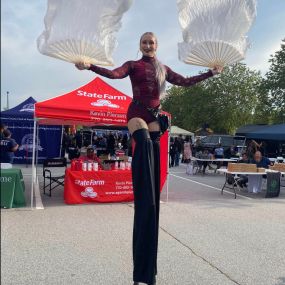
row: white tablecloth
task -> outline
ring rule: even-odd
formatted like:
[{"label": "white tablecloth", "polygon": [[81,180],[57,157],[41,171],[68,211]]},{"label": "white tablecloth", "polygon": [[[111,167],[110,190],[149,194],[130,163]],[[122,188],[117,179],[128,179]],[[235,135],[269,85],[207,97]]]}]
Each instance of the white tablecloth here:
[{"label": "white tablecloth", "polygon": [[248,192],[251,193],[257,193],[261,192],[262,188],[262,176],[260,175],[248,175]]}]

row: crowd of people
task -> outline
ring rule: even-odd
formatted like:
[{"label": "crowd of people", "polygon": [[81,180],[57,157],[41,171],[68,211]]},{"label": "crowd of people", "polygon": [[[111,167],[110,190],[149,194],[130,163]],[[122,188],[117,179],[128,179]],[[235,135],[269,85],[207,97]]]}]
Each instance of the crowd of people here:
[{"label": "crowd of people", "polygon": [[[170,139],[169,163],[169,167],[179,166],[180,162],[188,164],[190,163],[192,157],[203,159],[218,159],[234,157],[238,158],[238,162],[243,163],[252,163],[257,165],[257,167],[268,168],[271,163],[269,159],[265,155],[265,143],[263,142],[259,143],[254,140],[249,140],[246,144],[244,148],[241,153],[238,152],[238,148],[235,145],[225,149],[220,143],[215,147],[211,149],[203,147],[199,140],[194,143],[189,135],[184,138],[180,134],[180,136]],[[202,170],[204,173],[210,162],[204,161],[205,162],[200,162]],[[216,162],[217,168],[221,167],[225,163],[221,162]],[[241,183],[242,187],[245,183]]]},{"label": "crowd of people", "polygon": [[17,150],[19,146],[16,141],[12,138],[12,134],[8,128],[3,124],[1,123],[1,129],[0,148],[0,162],[3,163],[11,163],[12,165],[14,158],[14,154]]},{"label": "crowd of people", "polygon": [[69,160],[74,158],[78,158],[82,152],[84,153],[89,148],[93,148],[93,149],[99,157],[102,154],[110,155],[111,157],[115,156],[115,151],[119,149],[123,151],[125,155],[132,156],[131,148],[131,144],[130,139],[128,134],[124,134],[120,132],[106,132],[99,134],[96,132],[90,132],[87,134],[80,130],[75,133],[74,135],[64,130],[61,151],[61,155],[63,158],[67,152]]}]

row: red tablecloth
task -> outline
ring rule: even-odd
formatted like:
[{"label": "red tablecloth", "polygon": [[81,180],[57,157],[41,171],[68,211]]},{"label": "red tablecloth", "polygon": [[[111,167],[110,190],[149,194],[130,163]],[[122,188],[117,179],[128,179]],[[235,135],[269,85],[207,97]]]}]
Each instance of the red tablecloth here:
[{"label": "red tablecloth", "polygon": [[65,175],[64,198],[66,204],[78,204],[94,202],[104,203],[105,202],[124,202],[133,201],[133,192],[131,170],[91,171],[72,171],[71,169],[67,169]]}]

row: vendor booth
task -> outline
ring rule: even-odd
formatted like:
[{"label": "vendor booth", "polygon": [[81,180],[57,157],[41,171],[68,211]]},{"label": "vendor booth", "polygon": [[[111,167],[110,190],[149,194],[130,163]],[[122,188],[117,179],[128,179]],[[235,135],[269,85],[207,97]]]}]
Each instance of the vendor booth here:
[{"label": "vendor booth", "polygon": [[[20,104],[8,110],[1,112],[1,123],[4,123],[7,127],[12,133],[12,137],[19,145],[19,149],[15,153],[14,164],[30,164],[32,160],[33,137],[34,117],[34,104],[37,102],[31,97],[30,97],[24,101]],[[62,130],[62,126],[51,126],[41,125],[39,128],[39,132],[36,146],[38,154],[38,161],[41,162],[48,157],[52,157],[59,156],[60,152],[60,146]],[[53,144],[50,144],[49,141],[53,141]]]},{"label": "vendor booth", "polygon": [[[130,97],[113,88],[97,76],[93,81],[69,93],[41,102],[35,103],[35,126],[44,124],[49,125],[70,125],[118,127],[127,126],[127,119],[126,115],[128,107],[132,100]],[[124,157],[120,159],[121,163],[112,167],[108,170],[98,168],[95,162],[86,163],[84,167],[73,164],[71,168],[67,168],[65,174],[64,199],[67,204],[73,204],[95,202],[120,202],[133,200],[131,171],[130,166],[130,161],[128,157]],[[161,190],[167,178],[168,162],[168,131],[161,138]],[[36,173],[34,169],[33,174],[33,184],[36,183]],[[35,152],[33,158],[33,164],[35,164]]]},{"label": "vendor booth", "polygon": [[264,155],[270,157],[275,158],[279,156],[285,157],[285,124],[263,125],[248,125],[241,127],[236,131],[236,135],[240,135],[245,136],[247,140],[255,140],[260,143],[263,142]]},{"label": "vendor booth", "polygon": [[184,136],[186,137],[187,136],[191,137],[192,142],[194,142],[194,133],[191,132],[181,128],[177,126],[171,126],[170,131],[170,136],[172,137],[181,136],[179,135]]}]

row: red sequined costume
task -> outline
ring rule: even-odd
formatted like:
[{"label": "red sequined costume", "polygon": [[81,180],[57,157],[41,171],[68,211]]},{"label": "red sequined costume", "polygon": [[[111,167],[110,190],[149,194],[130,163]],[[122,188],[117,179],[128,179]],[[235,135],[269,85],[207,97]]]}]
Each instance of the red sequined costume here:
[{"label": "red sequined costume", "polygon": [[[156,77],[154,62],[157,58],[144,56],[139,61],[129,61],[125,63],[120,67],[113,70],[91,65],[90,70],[98,74],[111,79],[120,79],[129,76],[131,81],[133,93],[133,99],[134,99],[140,102],[145,106],[149,108],[156,108],[160,105],[159,92],[159,86]],[[195,84],[214,75],[211,70],[203,74],[187,78],[174,72],[167,66],[165,66],[166,72],[166,81],[172,84],[180,86],[190,86]],[[144,119],[146,123],[149,123],[156,120],[145,108],[134,103],[131,103],[128,110],[127,117],[128,122],[131,118],[138,117]]]}]

